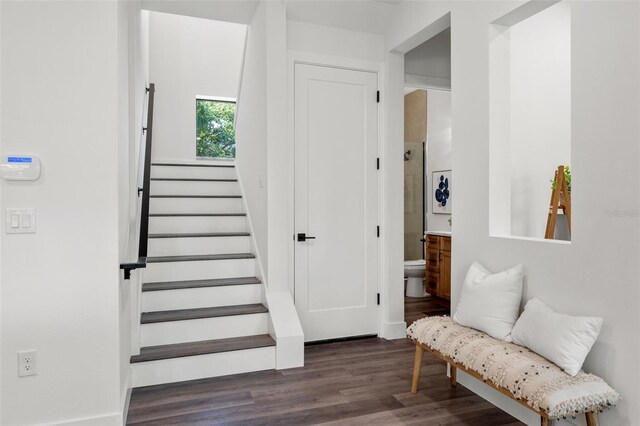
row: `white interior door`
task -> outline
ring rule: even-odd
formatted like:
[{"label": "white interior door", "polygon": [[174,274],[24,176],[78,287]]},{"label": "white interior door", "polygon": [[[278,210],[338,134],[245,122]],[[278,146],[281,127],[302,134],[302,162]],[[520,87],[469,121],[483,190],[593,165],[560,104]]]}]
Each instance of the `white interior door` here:
[{"label": "white interior door", "polygon": [[[378,333],[377,298],[377,169],[376,165],[378,140],[377,73],[302,64],[295,64],[295,302],[302,324],[306,341],[312,341]],[[299,233],[316,239],[299,241]]]}]

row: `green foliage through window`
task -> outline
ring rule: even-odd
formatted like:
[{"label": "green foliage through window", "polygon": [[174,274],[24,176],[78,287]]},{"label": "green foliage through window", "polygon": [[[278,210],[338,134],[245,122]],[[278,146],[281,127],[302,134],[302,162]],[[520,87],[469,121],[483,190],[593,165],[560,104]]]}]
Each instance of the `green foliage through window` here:
[{"label": "green foliage through window", "polygon": [[232,102],[196,99],[196,108],[197,126],[196,131],[197,157],[235,158],[235,134],[234,123],[236,108],[236,104]]}]

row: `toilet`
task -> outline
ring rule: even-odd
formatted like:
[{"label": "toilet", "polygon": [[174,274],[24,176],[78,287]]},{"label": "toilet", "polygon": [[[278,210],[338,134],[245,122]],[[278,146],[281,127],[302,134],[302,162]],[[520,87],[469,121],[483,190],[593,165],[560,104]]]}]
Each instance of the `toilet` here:
[{"label": "toilet", "polygon": [[423,280],[426,268],[426,262],[423,258],[418,260],[405,261],[404,266],[404,273],[407,278],[406,293],[406,297],[424,297],[430,295],[424,291]]}]

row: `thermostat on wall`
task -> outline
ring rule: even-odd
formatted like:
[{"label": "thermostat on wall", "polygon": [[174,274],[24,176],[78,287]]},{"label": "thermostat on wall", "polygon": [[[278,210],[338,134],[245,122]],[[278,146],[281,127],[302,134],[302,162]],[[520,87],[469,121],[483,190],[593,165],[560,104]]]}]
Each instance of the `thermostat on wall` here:
[{"label": "thermostat on wall", "polygon": [[38,179],[40,175],[40,171],[41,167],[39,158],[27,155],[8,155],[6,156],[2,156],[2,162],[0,165],[0,177],[5,180],[33,181]]}]

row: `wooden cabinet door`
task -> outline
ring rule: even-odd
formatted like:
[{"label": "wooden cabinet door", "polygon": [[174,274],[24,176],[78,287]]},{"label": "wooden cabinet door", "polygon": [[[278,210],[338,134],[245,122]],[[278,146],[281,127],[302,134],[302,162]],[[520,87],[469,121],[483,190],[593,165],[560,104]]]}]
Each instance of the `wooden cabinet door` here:
[{"label": "wooden cabinet door", "polygon": [[430,272],[427,272],[426,277],[426,292],[433,296],[438,296],[438,286],[440,278],[439,279],[439,274]]},{"label": "wooden cabinet door", "polygon": [[426,268],[427,272],[438,273],[440,272],[440,251],[429,248],[427,251],[426,264]]},{"label": "wooden cabinet door", "polygon": [[450,300],[451,294],[451,252],[441,252],[440,273],[440,279],[438,292],[440,297]]},{"label": "wooden cabinet door", "polygon": [[427,235],[426,238],[427,245],[429,249],[440,250],[441,248],[441,237],[439,236],[431,235]]}]

